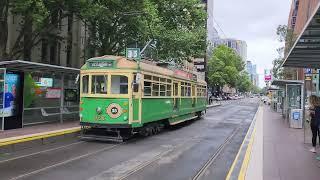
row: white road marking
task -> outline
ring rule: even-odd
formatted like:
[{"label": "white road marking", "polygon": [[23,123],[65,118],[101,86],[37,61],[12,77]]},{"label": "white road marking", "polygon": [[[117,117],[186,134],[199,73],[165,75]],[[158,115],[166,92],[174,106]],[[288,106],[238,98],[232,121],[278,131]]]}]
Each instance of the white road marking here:
[{"label": "white road marking", "polygon": [[3,163],[10,161],[19,159],[35,155],[48,152],[56,150],[61,149],[74,145],[84,143],[82,140],[81,142],[77,142],[62,146],[61,146],[54,148],[41,151],[33,153],[20,156],[12,158],[6,160],[0,161],[0,164]]},{"label": "white road marking", "polygon": [[111,146],[101,149],[100,150],[85,154],[71,159],[69,159],[65,161],[49,166],[24,174],[18,176],[10,179],[11,180],[15,180],[23,178],[31,175],[36,174],[49,169],[52,168],[66,164],[70,162],[84,158],[101,152],[111,149],[122,144],[124,143],[122,143],[120,144],[119,144]]}]

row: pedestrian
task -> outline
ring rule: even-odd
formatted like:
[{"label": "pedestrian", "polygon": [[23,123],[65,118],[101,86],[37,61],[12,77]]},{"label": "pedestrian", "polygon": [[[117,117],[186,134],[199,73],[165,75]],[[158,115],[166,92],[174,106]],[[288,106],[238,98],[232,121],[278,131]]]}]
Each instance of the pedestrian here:
[{"label": "pedestrian", "polygon": [[318,97],[314,95],[311,95],[309,99],[310,107],[309,106],[309,111],[311,119],[310,125],[312,133],[312,146],[313,146],[310,150],[311,152],[316,153],[317,136],[318,137],[319,135],[319,143],[320,141],[319,127],[320,115],[320,105],[319,101],[320,101]]}]

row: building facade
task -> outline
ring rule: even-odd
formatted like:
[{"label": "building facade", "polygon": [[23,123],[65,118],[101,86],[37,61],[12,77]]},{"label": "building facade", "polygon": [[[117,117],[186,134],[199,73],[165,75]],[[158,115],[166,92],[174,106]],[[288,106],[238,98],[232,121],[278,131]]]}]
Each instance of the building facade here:
[{"label": "building facade", "polygon": [[225,39],[216,39],[214,45],[215,43],[215,47],[221,45],[225,45],[229,47],[230,48],[234,49],[237,53],[242,59],[245,63],[247,59],[247,43],[245,41],[234,39],[227,38]]},{"label": "building facade", "polygon": [[[84,64],[85,60],[85,45],[87,40],[88,34],[88,30],[84,22],[78,19],[74,16],[69,16],[58,21],[56,27],[52,31],[55,35],[59,37],[54,40],[41,37],[39,37],[39,42],[32,48],[28,59],[23,59],[23,60],[42,63],[49,64],[57,65],[76,68],[80,68]],[[16,42],[19,37],[23,22],[23,18],[9,14],[8,19],[8,36],[7,47],[6,51],[10,52],[14,46]]]},{"label": "building facade", "polygon": [[[303,30],[310,17],[315,10],[320,0],[292,0],[292,2],[288,20],[288,28],[292,30],[293,32],[293,39],[292,41],[294,42],[298,36]],[[284,77],[287,78],[301,80],[305,79],[304,78],[304,70],[301,68],[285,68],[285,71],[292,71],[294,72],[289,74],[293,74],[292,77]],[[288,43],[286,43],[286,49],[290,49],[292,47],[288,47]]]}]

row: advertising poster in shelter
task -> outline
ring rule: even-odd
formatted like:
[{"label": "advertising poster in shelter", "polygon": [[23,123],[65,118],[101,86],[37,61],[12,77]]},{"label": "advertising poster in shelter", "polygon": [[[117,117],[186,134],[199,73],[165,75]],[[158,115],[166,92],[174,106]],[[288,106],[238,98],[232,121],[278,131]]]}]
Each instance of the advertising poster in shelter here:
[{"label": "advertising poster in shelter", "polygon": [[20,78],[18,74],[14,74],[8,73],[5,77],[5,93],[1,92],[0,95],[2,98],[0,99],[4,99],[4,102],[0,102],[4,104],[4,108],[1,109],[0,114],[3,116],[1,117],[6,117],[15,116],[16,114],[16,110],[17,104],[16,106],[17,93],[20,87],[19,86]]}]

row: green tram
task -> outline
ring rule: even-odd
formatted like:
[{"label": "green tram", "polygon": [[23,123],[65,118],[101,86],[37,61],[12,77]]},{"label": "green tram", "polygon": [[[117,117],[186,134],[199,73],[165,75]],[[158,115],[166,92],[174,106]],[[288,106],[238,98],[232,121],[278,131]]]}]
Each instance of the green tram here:
[{"label": "green tram", "polygon": [[80,76],[80,115],[81,135],[82,139],[110,140],[121,141],[136,133],[146,136],[158,133],[163,127],[178,124],[201,116],[206,109],[207,102],[206,93],[206,82],[198,79],[196,74],[191,71],[171,69],[161,66],[149,61],[136,61],[117,56],[103,56],[89,59],[81,69]]}]

